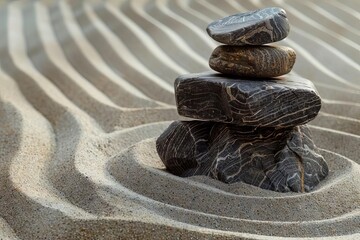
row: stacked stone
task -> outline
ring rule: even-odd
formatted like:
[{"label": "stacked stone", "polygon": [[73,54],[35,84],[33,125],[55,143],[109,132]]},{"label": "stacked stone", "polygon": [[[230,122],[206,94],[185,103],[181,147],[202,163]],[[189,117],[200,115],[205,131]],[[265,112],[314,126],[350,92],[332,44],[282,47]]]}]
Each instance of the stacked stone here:
[{"label": "stacked stone", "polygon": [[212,38],[227,45],[218,46],[213,52],[209,61],[210,67],[219,73],[209,72],[179,76],[175,81],[175,92],[178,114],[199,120],[173,122],[157,140],[157,150],[168,171],[179,176],[206,175],[226,183],[243,182],[266,189],[283,192],[291,191],[298,192],[311,191],[328,173],[328,166],[313,142],[307,123],[316,117],[321,107],[321,100],[314,86],[310,80],[294,76],[281,76],[290,72],[295,62],[296,54],[291,48],[280,46],[269,46],[264,44],[275,42],[285,38],[288,34],[290,29],[285,10],[278,8],[266,8],[255,11],[233,15],[213,22],[208,26],[207,31]]}]

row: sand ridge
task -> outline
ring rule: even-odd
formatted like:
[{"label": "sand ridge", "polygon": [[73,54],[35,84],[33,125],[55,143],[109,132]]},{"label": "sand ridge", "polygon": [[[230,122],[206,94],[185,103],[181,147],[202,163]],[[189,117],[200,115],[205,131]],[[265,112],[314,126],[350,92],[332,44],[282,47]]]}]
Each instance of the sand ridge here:
[{"label": "sand ridge", "polygon": [[[357,1],[268,1],[142,0],[136,1],[124,0],[103,2],[95,1],[20,1],[0,4],[0,100],[0,239],[171,239],[266,239],[320,237],[327,239],[360,239],[360,156],[358,147],[360,142],[360,85],[357,78],[360,68],[359,32],[350,26],[358,20],[356,12],[360,5]],[[212,20],[241,11],[277,5],[286,9],[292,26],[291,35],[280,44],[294,48],[299,56],[294,68],[295,74],[312,80],[323,99],[323,105],[318,117],[310,123],[314,140],[329,164],[331,174],[315,190],[307,194],[281,193],[271,192],[241,183],[228,185],[205,177],[180,178],[167,173],[156,152],[155,140],[172,121],[179,119],[174,105],[173,82],[178,75],[187,72],[199,72],[208,70],[207,61],[216,43],[207,36],[205,28]]]}]

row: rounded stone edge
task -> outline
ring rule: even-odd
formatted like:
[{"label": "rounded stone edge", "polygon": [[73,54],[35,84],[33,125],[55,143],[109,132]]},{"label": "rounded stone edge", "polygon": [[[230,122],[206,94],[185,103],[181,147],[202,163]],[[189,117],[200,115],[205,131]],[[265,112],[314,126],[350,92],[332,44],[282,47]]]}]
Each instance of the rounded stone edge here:
[{"label": "rounded stone edge", "polygon": [[[235,14],[223,17],[212,22],[207,26],[206,31],[211,38],[220,43],[228,45],[241,46],[251,45],[252,46],[259,46],[265,44],[272,43],[280,41],[284,39],[289,35],[290,29],[290,24],[288,20],[286,11],[282,8],[276,7],[266,7],[268,8],[264,8],[256,10],[240,13]],[[253,12],[264,10],[269,8],[274,8],[278,10],[278,13],[273,18],[280,17],[283,22],[286,29],[286,34],[276,39],[271,41],[257,42],[247,42],[235,41],[231,38],[231,34],[239,30],[237,29],[226,34],[218,34],[214,33],[214,30],[213,30],[211,25],[224,19],[225,18],[242,14],[249,13],[255,13]],[[268,17],[263,19],[255,24],[255,28],[257,28],[262,25],[267,23],[264,22],[270,19],[270,17]],[[245,34],[248,30],[248,28],[245,32]],[[226,37],[223,36],[226,35]],[[283,12],[284,14],[281,13]]]},{"label": "rounded stone edge", "polygon": [[[215,71],[224,74],[232,75],[242,77],[247,77],[254,78],[255,81],[259,78],[274,78],[290,73],[294,66],[295,65],[297,56],[295,50],[289,47],[285,46],[275,46],[271,45],[257,46],[252,46],[220,45],[215,48],[211,54],[209,58],[209,67]],[[267,49],[273,48],[281,52],[286,55],[284,61],[289,63],[285,70],[280,71],[276,74],[260,74],[266,72],[271,72],[274,67],[264,65],[256,64],[251,64],[250,61],[256,62],[256,60],[249,60],[250,55],[244,53],[244,58],[242,63],[241,60],[238,64],[234,62],[228,62],[222,59],[220,60],[218,52],[225,48],[233,48],[235,53],[236,48],[248,49],[242,51],[251,51],[251,47],[257,50],[262,48]],[[220,68],[218,61],[222,61],[222,65]],[[227,64],[230,66],[223,66]],[[260,69],[262,67],[265,69]],[[245,72],[248,71],[248,73]]]}]

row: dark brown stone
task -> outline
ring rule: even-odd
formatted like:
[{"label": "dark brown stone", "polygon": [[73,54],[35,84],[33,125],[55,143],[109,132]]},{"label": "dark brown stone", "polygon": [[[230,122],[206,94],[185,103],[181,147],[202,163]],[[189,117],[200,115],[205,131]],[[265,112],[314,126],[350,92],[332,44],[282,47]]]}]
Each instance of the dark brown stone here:
[{"label": "dark brown stone", "polygon": [[254,11],[241,13],[225,17],[210,23],[207,29],[208,34],[215,40],[222,43],[230,45],[260,45],[275,42],[284,39],[288,34],[290,30],[290,26],[287,18],[286,13],[283,9],[275,7],[270,7],[268,8],[261,9]]},{"label": "dark brown stone", "polygon": [[231,74],[246,77],[267,78],[275,77],[289,73],[293,67],[296,59],[296,54],[294,50],[288,47],[280,46],[242,46],[244,47],[225,45],[223,45],[216,48],[210,57],[209,64],[212,69],[221,73],[227,74]]},{"label": "dark brown stone", "polygon": [[305,125],[287,129],[243,127],[230,124],[195,121],[178,121],[172,123],[156,141],[157,151],[168,171],[176,175],[185,177],[197,175],[206,175],[226,183],[243,182],[266,189],[282,192],[300,192],[309,191],[328,175],[328,167],[325,161],[318,151],[312,140],[309,128]]},{"label": "dark brown stone", "polygon": [[208,72],[204,73],[182,75],[175,80],[175,94],[178,112],[180,115],[196,119],[228,123],[233,123],[238,125],[247,126],[288,127],[304,124],[315,118],[321,107],[321,100],[312,82],[306,79],[300,77],[292,76],[283,77],[272,80],[250,80],[245,78],[228,76],[226,75]]}]

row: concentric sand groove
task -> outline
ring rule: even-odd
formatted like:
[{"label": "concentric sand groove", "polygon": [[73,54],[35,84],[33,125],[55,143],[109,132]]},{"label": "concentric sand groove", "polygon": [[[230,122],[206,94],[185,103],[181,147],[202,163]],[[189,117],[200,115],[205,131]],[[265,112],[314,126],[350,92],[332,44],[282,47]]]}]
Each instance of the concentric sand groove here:
[{"label": "concentric sand groove", "polygon": [[[332,239],[360,239],[360,163],[359,154],[360,134],[359,31],[352,25],[359,20],[359,3],[354,0],[344,1],[269,1],[166,0],[72,1],[57,1],[14,2],[0,5],[0,162],[0,239],[87,239],[150,238],[155,239],[179,237],[201,239],[277,239],[281,237],[322,237]],[[286,9],[293,27],[292,34],[280,44],[294,48],[299,56],[293,73],[313,80],[323,99],[323,106],[318,117],[310,123],[313,137],[329,164],[330,174],[314,191],[304,194],[271,192],[241,183],[229,185],[204,177],[180,178],[167,173],[156,152],[155,140],[172,120],[179,119],[174,105],[173,80],[181,73],[208,70],[207,61],[216,43],[205,34],[205,27],[210,21],[236,12],[277,5]]]}]

